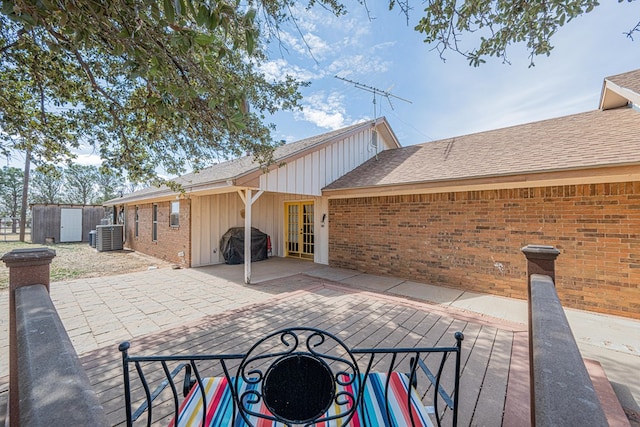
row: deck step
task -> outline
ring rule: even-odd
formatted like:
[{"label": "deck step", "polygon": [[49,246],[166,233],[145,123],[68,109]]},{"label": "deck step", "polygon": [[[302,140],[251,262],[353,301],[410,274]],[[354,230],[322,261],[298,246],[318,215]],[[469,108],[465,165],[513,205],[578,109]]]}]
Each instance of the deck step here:
[{"label": "deck step", "polygon": [[584,359],[585,365],[590,376],[594,387],[601,403],[610,426],[631,427],[630,422],[625,413],[601,365],[598,361],[588,359]]}]

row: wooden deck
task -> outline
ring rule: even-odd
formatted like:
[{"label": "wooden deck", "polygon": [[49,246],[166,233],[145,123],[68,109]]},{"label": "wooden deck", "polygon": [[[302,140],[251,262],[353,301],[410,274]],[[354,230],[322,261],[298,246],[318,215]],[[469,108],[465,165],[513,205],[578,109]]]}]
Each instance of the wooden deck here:
[{"label": "wooden deck", "polygon": [[[528,425],[528,365],[526,361],[526,333],[522,333],[523,326],[424,303],[345,288],[328,281],[315,281],[311,287],[278,295],[269,300],[217,315],[203,318],[199,321],[131,341],[131,354],[154,354],[244,352],[255,341],[267,333],[284,327],[297,326],[317,327],[335,334],[352,347],[393,347],[450,345],[454,343],[453,333],[461,330],[464,334],[459,419],[459,426]],[[123,425],[125,418],[120,354],[115,345],[82,354],[81,360],[112,424]]]}]

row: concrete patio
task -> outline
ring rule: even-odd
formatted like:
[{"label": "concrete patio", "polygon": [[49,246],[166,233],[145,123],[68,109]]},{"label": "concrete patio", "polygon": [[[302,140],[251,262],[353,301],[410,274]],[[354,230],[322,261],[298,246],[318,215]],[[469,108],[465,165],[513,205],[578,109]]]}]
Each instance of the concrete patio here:
[{"label": "concrete patio", "polygon": [[[467,336],[463,348],[467,349],[467,365],[473,367],[462,373],[462,390],[472,390],[475,395],[463,397],[461,425],[500,425],[501,419],[488,418],[505,411],[503,425],[515,425],[528,415],[518,412],[527,396],[527,370],[526,335],[527,303],[522,301],[405,281],[401,279],[368,275],[290,259],[274,258],[253,264],[253,285],[243,285],[243,266],[220,265],[202,268],[179,270],[162,269],[124,275],[72,281],[52,284],[50,295],[104,405],[112,415],[115,425],[121,421],[121,383],[117,344],[131,339],[133,348],[162,350],[170,348],[177,337],[214,338],[224,330],[233,336],[228,345],[237,345],[255,338],[265,331],[284,325],[310,323],[334,331],[373,337],[386,345],[389,341],[406,339],[402,332],[420,335],[422,330],[431,331],[434,324],[444,324],[438,336],[426,335],[434,340],[447,339],[446,331],[463,330]],[[635,378],[640,366],[640,322],[622,318],[566,309],[576,339],[584,356],[601,363],[621,402],[628,411],[639,412],[640,385]],[[7,358],[7,292],[0,296],[0,388],[6,390]],[[479,412],[474,410],[479,401],[486,410]]]}]

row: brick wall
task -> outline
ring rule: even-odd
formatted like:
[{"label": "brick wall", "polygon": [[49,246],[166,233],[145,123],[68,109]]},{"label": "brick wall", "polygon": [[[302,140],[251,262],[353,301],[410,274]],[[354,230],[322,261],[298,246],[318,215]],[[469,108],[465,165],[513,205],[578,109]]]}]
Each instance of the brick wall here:
[{"label": "brick wall", "polygon": [[[179,227],[170,227],[170,201],[157,203],[158,209],[157,240],[152,241],[152,215],[153,203],[138,204],[139,211],[138,237],[135,237],[135,205],[128,205],[126,209],[126,237],[125,246],[134,250],[186,267],[191,266],[191,246],[190,199],[180,199]],[[179,256],[178,252],[184,252],[184,257]]]},{"label": "brick wall", "polygon": [[640,182],[610,184],[558,186],[552,187],[345,199],[330,199],[329,217],[330,231],[329,247],[330,265],[475,291],[526,299],[526,259],[519,249],[528,244],[552,245],[562,251],[556,262],[557,290],[564,306],[636,318],[640,318]]}]

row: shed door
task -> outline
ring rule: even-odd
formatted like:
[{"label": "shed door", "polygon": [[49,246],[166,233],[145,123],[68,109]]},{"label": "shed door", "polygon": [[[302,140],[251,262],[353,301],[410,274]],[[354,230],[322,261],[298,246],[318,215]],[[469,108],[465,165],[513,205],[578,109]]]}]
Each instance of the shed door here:
[{"label": "shed door", "polygon": [[286,220],[286,228],[287,232],[285,242],[286,256],[314,260],[314,202],[290,202],[285,204]]},{"label": "shed door", "polygon": [[82,208],[61,208],[60,235],[60,242],[78,242],[82,241]]}]

